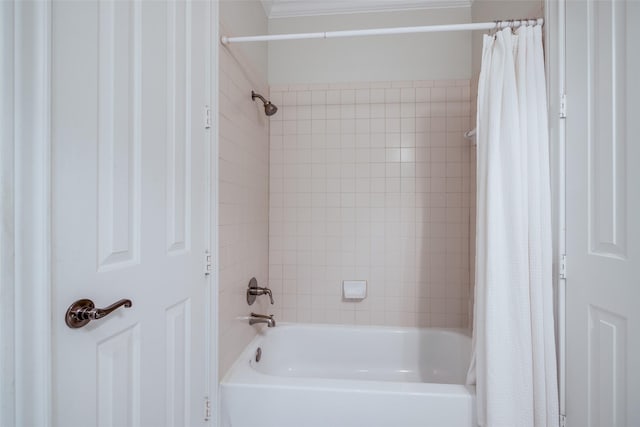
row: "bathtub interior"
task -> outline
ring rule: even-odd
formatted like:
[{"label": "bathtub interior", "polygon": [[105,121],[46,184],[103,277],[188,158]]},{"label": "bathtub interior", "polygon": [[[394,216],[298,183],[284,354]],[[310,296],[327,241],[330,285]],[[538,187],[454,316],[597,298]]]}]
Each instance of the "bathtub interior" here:
[{"label": "bathtub interior", "polygon": [[262,349],[259,363],[252,357],[249,362],[251,367],[262,374],[289,377],[324,378],[448,384],[464,384],[470,356],[471,346],[467,331],[440,329],[370,327],[306,326],[301,328],[293,324],[267,331],[267,335],[256,341],[254,347]]}]

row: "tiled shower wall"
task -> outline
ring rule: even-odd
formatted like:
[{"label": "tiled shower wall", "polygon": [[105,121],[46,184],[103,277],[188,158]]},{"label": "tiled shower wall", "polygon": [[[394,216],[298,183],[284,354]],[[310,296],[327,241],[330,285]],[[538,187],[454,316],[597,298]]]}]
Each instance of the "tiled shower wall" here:
[{"label": "tiled shower wall", "polygon": [[[415,326],[467,327],[469,322],[470,272],[469,268],[471,185],[470,143],[462,137],[470,125],[469,80],[448,80],[271,87],[271,100],[281,108],[270,120],[269,284],[278,298],[275,314],[282,321]],[[341,293],[342,280],[368,280],[368,296],[363,302],[344,302]]]},{"label": "tiled shower wall", "polygon": [[219,67],[220,71],[219,80],[220,93],[219,112],[220,141],[219,148],[219,258],[220,262],[219,291],[219,373],[224,374],[242,350],[256,334],[256,328],[249,326],[246,318],[251,310],[263,313],[267,311],[267,301],[262,297],[251,307],[247,306],[245,294],[250,277],[255,276],[260,284],[264,285],[268,278],[268,228],[269,124],[260,104],[251,100],[251,90],[266,92],[267,83],[257,75],[250,76],[246,70],[250,68],[241,56],[234,57],[228,49],[220,49]]}]

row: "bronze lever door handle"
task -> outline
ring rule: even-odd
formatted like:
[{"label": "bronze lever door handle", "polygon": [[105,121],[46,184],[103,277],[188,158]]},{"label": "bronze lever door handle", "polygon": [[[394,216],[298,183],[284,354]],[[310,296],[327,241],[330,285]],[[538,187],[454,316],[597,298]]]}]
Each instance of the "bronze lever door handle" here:
[{"label": "bronze lever door handle", "polygon": [[72,328],[79,328],[84,326],[92,320],[100,319],[106,316],[121,306],[128,307],[132,307],[132,301],[128,299],[122,299],[104,308],[95,308],[93,301],[86,299],[81,299],[70,305],[66,313],[65,318],[66,325]]}]

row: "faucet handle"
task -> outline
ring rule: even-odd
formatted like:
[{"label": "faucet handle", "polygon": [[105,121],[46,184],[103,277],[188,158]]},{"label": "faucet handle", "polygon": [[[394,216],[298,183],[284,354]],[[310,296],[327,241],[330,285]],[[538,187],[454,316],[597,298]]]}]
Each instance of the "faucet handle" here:
[{"label": "faucet handle", "polygon": [[274,304],[274,300],[272,295],[272,291],[269,288],[265,287],[259,287],[255,288],[251,288],[247,291],[252,295],[257,296],[264,295],[268,295],[272,304]]},{"label": "faucet handle", "polygon": [[250,280],[246,294],[248,304],[251,305],[255,302],[256,296],[263,295],[268,295],[273,306],[274,302],[272,291],[267,287],[259,287],[255,277]]},{"label": "faucet handle", "polygon": [[270,289],[266,287],[265,288],[261,288],[263,292],[263,294],[267,294],[269,296],[271,305],[274,305],[274,301],[271,289]]}]

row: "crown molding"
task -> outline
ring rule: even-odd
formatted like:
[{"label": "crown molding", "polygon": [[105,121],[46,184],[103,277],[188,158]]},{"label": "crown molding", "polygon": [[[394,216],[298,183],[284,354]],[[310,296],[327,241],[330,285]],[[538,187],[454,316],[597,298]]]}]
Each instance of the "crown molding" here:
[{"label": "crown molding", "polygon": [[279,18],[309,16],[356,13],[401,11],[448,8],[470,7],[473,0],[262,0],[263,7],[268,18]]}]

